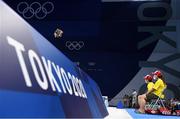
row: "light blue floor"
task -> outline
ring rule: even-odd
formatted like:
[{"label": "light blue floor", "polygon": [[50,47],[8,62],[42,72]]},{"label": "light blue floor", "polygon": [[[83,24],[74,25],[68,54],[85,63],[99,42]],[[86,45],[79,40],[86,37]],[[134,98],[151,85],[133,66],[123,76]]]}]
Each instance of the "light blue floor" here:
[{"label": "light blue floor", "polygon": [[145,114],[138,114],[134,112],[136,110],[134,109],[126,109],[126,110],[131,116],[132,117],[135,119],[145,118],[146,119],[160,119],[158,118],[165,119],[180,119],[180,116],[169,116],[159,115]]}]

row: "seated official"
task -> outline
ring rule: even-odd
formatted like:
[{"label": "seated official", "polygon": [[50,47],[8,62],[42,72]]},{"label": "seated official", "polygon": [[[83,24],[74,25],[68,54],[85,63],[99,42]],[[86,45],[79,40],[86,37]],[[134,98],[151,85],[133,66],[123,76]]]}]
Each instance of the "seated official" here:
[{"label": "seated official", "polygon": [[[148,98],[149,101],[152,97],[152,95],[150,95],[146,96],[146,92],[145,94],[139,95],[138,98],[138,102],[139,106],[140,106],[138,110],[136,110],[136,113],[145,113],[145,108],[144,110],[146,102],[147,98]],[[154,83],[152,81],[153,79],[151,75],[146,75],[144,78],[145,82],[147,85],[147,91],[148,93],[151,89],[152,91],[153,86],[154,88]]]}]

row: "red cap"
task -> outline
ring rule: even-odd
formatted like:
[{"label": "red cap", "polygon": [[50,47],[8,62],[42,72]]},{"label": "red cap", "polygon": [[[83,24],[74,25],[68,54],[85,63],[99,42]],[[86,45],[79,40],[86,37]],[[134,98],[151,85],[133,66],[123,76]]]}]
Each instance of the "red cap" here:
[{"label": "red cap", "polygon": [[162,75],[161,71],[157,70],[151,74],[158,76],[159,77],[163,76]]},{"label": "red cap", "polygon": [[146,75],[144,78],[145,80],[152,81],[152,79],[153,79],[151,75]]}]

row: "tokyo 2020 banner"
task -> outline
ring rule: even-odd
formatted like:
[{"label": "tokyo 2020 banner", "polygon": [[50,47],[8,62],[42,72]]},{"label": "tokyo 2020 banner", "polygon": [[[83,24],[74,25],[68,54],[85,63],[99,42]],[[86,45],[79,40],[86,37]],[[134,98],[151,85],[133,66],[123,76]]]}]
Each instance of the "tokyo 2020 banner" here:
[{"label": "tokyo 2020 banner", "polygon": [[4,2],[0,1],[0,117],[50,117],[73,118],[71,117],[80,118],[90,118],[94,117],[98,118],[102,118],[108,115],[107,111],[102,98],[100,90],[95,82],[84,72],[79,68],[58,50],[52,45],[41,35],[10,8]]}]

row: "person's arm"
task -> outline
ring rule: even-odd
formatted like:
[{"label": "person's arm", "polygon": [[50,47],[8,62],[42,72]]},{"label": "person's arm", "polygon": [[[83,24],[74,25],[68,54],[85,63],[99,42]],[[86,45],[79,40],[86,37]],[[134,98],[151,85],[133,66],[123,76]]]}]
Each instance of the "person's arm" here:
[{"label": "person's arm", "polygon": [[153,91],[157,90],[160,85],[160,81],[158,80],[157,80],[152,89],[147,92],[146,95],[148,95],[148,94],[153,92]]},{"label": "person's arm", "polygon": [[152,89],[146,92],[145,95],[147,95],[152,92],[156,90],[153,88]]},{"label": "person's arm", "polygon": [[154,88],[154,83],[150,82],[151,83],[148,83],[147,87],[148,89],[146,93],[145,92],[145,96],[154,91],[153,86]]}]

